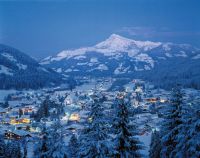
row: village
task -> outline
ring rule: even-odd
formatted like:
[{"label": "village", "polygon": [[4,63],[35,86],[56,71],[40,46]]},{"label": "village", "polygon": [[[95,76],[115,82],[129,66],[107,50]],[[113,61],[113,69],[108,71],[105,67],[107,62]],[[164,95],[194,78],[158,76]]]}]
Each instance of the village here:
[{"label": "village", "polygon": [[[1,92],[0,113],[0,134],[3,135],[5,140],[11,140],[9,139],[19,140],[28,139],[30,143],[35,141],[41,138],[42,127],[44,123],[50,127],[55,120],[59,119],[63,129],[66,143],[68,142],[71,135],[76,133],[78,136],[82,129],[84,129],[84,124],[88,119],[89,107],[87,106],[93,104],[93,94],[98,91],[105,98],[104,103],[108,111],[119,91],[109,91],[109,87],[112,85],[112,81],[106,78],[95,80],[93,80],[75,88],[76,89],[70,90],[57,87],[58,88],[45,89],[34,91],[26,90],[28,91],[19,91]],[[154,130],[159,130],[162,112],[160,110],[163,105],[168,103],[170,95],[170,92],[162,89],[157,89],[152,85],[141,80],[136,79],[125,85],[123,93],[127,93],[131,94],[131,105],[137,109],[136,121],[140,130],[139,137],[148,148],[150,143],[151,133]],[[57,112],[56,108],[49,109],[50,117],[41,119],[40,121],[37,121],[34,116],[47,96],[59,105],[61,104],[64,110],[64,114],[58,117],[53,117]],[[190,89],[186,91],[192,94],[197,92]],[[149,151],[147,147],[144,152],[145,154]]]}]

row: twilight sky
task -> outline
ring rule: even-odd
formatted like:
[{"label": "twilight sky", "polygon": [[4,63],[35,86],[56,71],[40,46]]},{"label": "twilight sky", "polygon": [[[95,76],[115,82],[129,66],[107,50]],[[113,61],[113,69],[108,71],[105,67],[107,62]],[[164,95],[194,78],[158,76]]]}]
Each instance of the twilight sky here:
[{"label": "twilight sky", "polygon": [[40,59],[49,55],[54,55],[64,49],[68,49],[77,48],[85,46],[91,46],[105,39],[110,35],[114,33],[137,40],[167,41],[179,43],[189,43],[200,48],[200,0],[56,0],[6,0],[8,1],[0,0],[0,43],[9,45],[19,49],[33,57]]}]

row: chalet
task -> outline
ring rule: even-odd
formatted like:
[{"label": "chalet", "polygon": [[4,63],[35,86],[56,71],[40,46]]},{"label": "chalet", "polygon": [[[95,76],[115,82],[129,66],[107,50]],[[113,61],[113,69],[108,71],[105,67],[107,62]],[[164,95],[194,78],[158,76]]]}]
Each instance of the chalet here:
[{"label": "chalet", "polygon": [[31,137],[31,134],[29,132],[21,130],[16,130],[12,131],[5,131],[5,135],[4,133],[6,139],[12,139],[19,140],[26,137]]},{"label": "chalet", "polygon": [[77,94],[72,93],[70,94],[68,94],[64,101],[65,104],[68,105],[75,103],[78,101],[78,96],[75,95]]},{"label": "chalet", "polygon": [[160,103],[164,103],[167,102],[167,99],[162,99],[161,97],[160,102]]},{"label": "chalet", "polygon": [[134,99],[131,101],[131,103],[132,105],[137,108],[139,105],[140,107],[140,102],[138,100]]},{"label": "chalet", "polygon": [[14,95],[10,97],[10,101],[21,101],[22,99],[20,96]]},{"label": "chalet", "polygon": [[11,118],[10,120],[10,124],[14,125],[19,124],[30,124],[31,122],[30,118],[26,117],[22,116],[24,117],[18,118]]},{"label": "chalet", "polygon": [[5,109],[0,107],[0,116],[2,116],[6,114],[7,113]]},{"label": "chalet", "polygon": [[80,121],[80,117],[78,113],[74,113],[70,115],[69,120],[70,121],[75,121],[79,122]]},{"label": "chalet", "polygon": [[146,101],[151,103],[155,103],[159,101],[159,98],[147,98]]},{"label": "chalet", "polygon": [[70,130],[73,134],[74,133],[76,132],[76,128],[72,127],[70,127],[66,130]]},{"label": "chalet", "polygon": [[143,93],[143,87],[141,86],[137,86],[135,90],[135,92],[139,93]]},{"label": "chalet", "polygon": [[73,133],[78,132],[82,130],[83,130],[83,126],[79,124],[73,124],[68,126],[67,126],[66,130],[68,130],[72,132]]},{"label": "chalet", "polygon": [[21,109],[23,113],[23,115],[27,114],[31,114],[34,110],[32,107],[26,106],[28,107],[24,107]]},{"label": "chalet", "polygon": [[68,121],[69,116],[67,115],[60,117],[61,124],[62,123],[67,123]]},{"label": "chalet", "polygon": [[118,99],[123,99],[124,98],[126,94],[122,92],[120,93],[118,93],[117,96]]}]

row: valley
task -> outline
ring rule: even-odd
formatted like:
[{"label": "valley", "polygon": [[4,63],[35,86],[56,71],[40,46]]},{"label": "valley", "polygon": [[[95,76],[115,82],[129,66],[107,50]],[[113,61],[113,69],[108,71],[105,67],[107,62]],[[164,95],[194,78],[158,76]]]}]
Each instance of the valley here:
[{"label": "valley", "polygon": [[[41,154],[51,155],[57,154],[62,158],[66,156],[75,158],[85,154],[86,150],[98,149],[100,153],[105,152],[106,157],[114,157],[116,144],[113,141],[127,140],[127,142],[135,144],[139,151],[140,156],[146,158],[160,150],[161,141],[165,141],[165,131],[171,132],[164,123],[169,121],[173,122],[175,116],[180,119],[184,128],[191,129],[195,133],[198,125],[198,112],[200,100],[200,66],[199,49],[185,44],[179,44],[144,41],[137,41],[113,34],[109,38],[104,41],[99,43],[92,47],[87,47],[71,50],[65,50],[59,53],[55,56],[50,56],[40,61],[35,60],[17,49],[4,45],[0,45],[0,134],[1,138],[0,142],[5,146],[5,153],[12,154],[6,146],[27,157],[42,157]],[[188,124],[189,120],[197,123]],[[178,124],[174,125],[175,131]],[[95,152],[89,152],[91,155]]]},{"label": "valley", "polygon": [[[53,88],[46,88],[39,90],[25,90],[21,91],[15,90],[1,90],[0,93],[1,98],[0,103],[2,107],[0,109],[0,120],[1,118],[0,127],[1,135],[5,135],[5,140],[18,140],[16,141],[28,140],[27,143],[28,157],[33,157],[35,143],[40,142],[41,136],[43,133],[43,127],[50,128],[59,120],[61,126],[63,137],[63,141],[67,147],[73,134],[79,137],[84,129],[87,125],[87,120],[89,119],[91,110],[91,105],[94,104],[94,96],[97,95],[104,98],[101,104],[103,105],[106,115],[106,119],[112,119],[112,107],[119,93],[123,95],[123,96],[130,95],[129,104],[135,109],[136,113],[134,119],[138,127],[138,139],[145,145],[145,149],[140,152],[145,155],[143,157],[148,157],[149,148],[151,140],[151,135],[154,130],[159,131],[161,127],[162,115],[161,107],[170,101],[170,92],[163,89],[158,89],[153,85],[140,79],[135,79],[121,87],[119,92],[115,86],[111,91],[112,84],[118,79],[112,78],[100,78],[96,79],[84,78],[84,82],[80,86],[76,86],[74,89],[70,90],[68,86],[60,86]],[[187,98],[191,96],[195,97],[199,97],[200,91],[192,89],[184,89]],[[38,112],[43,109],[42,113]],[[45,115],[43,112],[47,110]]]}]

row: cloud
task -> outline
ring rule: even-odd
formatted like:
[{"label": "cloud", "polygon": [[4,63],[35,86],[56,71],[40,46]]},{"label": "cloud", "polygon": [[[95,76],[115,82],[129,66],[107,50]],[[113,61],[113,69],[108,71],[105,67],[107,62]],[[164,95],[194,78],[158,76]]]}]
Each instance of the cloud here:
[{"label": "cloud", "polygon": [[149,27],[123,27],[122,29],[118,30],[118,32],[125,33],[127,33],[132,36],[140,36],[147,37],[151,37],[155,34],[155,30],[153,28]]},{"label": "cloud", "polygon": [[128,34],[132,36],[146,38],[163,37],[163,38],[177,37],[183,37],[196,36],[200,36],[200,31],[175,31],[170,29],[166,27],[159,28],[149,27],[145,27],[138,26],[134,27],[124,27],[116,32],[120,33],[124,33]]}]

